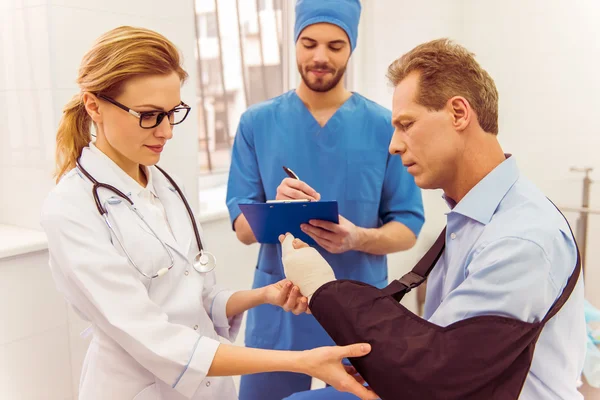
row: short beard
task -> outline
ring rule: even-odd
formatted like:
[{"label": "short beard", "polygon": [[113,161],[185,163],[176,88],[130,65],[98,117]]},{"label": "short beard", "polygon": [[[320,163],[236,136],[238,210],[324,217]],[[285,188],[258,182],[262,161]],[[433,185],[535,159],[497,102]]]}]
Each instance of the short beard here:
[{"label": "short beard", "polygon": [[336,87],[344,75],[346,69],[346,65],[337,71],[337,73],[327,82],[325,82],[319,77],[315,83],[311,83],[307,77],[308,73],[303,71],[301,66],[298,64],[298,70],[304,83],[311,91],[323,93],[331,90]]}]

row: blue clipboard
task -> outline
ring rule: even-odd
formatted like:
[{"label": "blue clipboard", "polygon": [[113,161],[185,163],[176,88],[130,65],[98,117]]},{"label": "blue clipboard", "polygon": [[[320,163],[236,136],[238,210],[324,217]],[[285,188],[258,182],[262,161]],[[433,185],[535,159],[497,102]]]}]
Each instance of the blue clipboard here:
[{"label": "blue clipboard", "polygon": [[300,225],[309,222],[309,220],[316,219],[339,223],[338,205],[337,201],[311,201],[309,202],[294,202],[260,203],[239,204],[240,209],[248,221],[251,228],[258,242],[266,244],[278,244],[280,235],[288,232],[310,245],[316,244],[313,240],[300,229]]}]

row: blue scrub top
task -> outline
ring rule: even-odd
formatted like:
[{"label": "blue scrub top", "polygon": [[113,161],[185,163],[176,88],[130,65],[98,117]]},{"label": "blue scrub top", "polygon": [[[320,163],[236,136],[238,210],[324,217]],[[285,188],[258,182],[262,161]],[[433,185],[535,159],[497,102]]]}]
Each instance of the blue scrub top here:
[{"label": "blue scrub top", "polygon": [[[322,200],[337,200],[340,214],[358,226],[375,229],[390,221],[400,221],[418,235],[424,221],[421,192],[403,166],[399,156],[389,156],[388,149],[393,131],[390,111],[357,94],[353,94],[322,128],[293,90],[280,96],[249,108],[241,117],[233,148],[228,186],[227,203],[232,223],[240,214],[239,203],[263,202],[276,197],[277,188],[286,175],[281,166],[288,166],[304,181],[321,194]],[[249,311],[247,320],[246,345],[251,347],[301,350],[334,343],[311,315],[295,316],[271,305],[262,305]],[[352,251],[333,255],[316,245],[318,250],[331,265],[338,279],[351,279],[366,282],[379,287],[387,286],[387,258],[383,256]],[[280,244],[263,244],[260,249],[253,287],[262,287],[284,279]]]},{"label": "blue scrub top", "polygon": [[[250,108],[242,115],[234,143],[228,186],[227,203],[232,223],[240,215],[239,203],[262,202],[275,198],[277,188],[286,176],[281,166],[288,166],[304,181],[320,193],[322,200],[337,200],[340,214],[357,225],[366,228],[377,228],[390,221],[402,222],[418,236],[424,220],[421,192],[403,166],[400,157],[389,155],[388,150],[393,130],[390,111],[355,93],[338,109],[325,126],[321,127],[294,91],[290,91],[278,97]],[[332,254],[316,246],[333,268],[338,279],[355,279],[379,286],[387,283],[387,257],[351,251],[343,254]],[[257,269],[283,277],[280,245],[261,245]]]}]

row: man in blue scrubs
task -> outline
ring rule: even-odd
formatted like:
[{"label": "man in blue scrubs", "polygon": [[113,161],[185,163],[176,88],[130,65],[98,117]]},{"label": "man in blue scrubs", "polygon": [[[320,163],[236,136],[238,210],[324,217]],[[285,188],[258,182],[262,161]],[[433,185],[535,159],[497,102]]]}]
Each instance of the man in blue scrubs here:
[{"label": "man in blue scrubs", "polygon": [[[249,244],[257,242],[245,218],[240,212],[238,204],[276,199],[318,199],[339,201],[340,225],[316,221],[302,228],[318,243],[317,247],[333,268],[337,277],[358,280],[380,287],[386,286],[388,281],[386,254],[412,248],[424,221],[421,193],[399,159],[388,154],[388,148],[392,135],[391,112],[358,94],[350,92],[344,87],[343,78],[349,58],[357,43],[357,33],[361,7],[358,0],[299,0],[297,4],[295,29],[297,62],[302,81],[297,89],[250,108],[241,117],[233,149],[227,196],[227,202],[233,226],[240,241]],[[245,343],[248,347],[303,350],[334,343],[311,315],[290,316],[275,307],[259,306],[248,313]],[[240,400],[279,400],[296,392],[310,389],[311,377],[288,373],[269,373],[241,377]],[[253,286],[261,287],[284,278],[280,245],[261,245]],[[300,179],[287,178],[283,169],[284,165],[294,171]]]}]

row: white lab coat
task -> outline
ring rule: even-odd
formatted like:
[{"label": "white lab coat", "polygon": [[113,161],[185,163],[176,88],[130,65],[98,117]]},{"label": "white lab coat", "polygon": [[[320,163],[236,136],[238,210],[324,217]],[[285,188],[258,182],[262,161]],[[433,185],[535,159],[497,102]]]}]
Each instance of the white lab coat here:
[{"label": "white lab coat", "polygon": [[[169,246],[175,260],[174,267],[165,275],[151,281],[132,267],[97,210],[92,194],[92,183],[76,170],[69,172],[50,193],[43,207],[42,224],[48,236],[51,268],[56,285],[80,316],[91,323],[93,335],[84,363],[80,384],[80,398],[84,400],[122,400],[238,399],[232,378],[206,376],[220,342],[219,336],[234,341],[239,329],[241,316],[228,319],[225,312],[226,304],[232,293],[216,287],[214,273],[202,274],[196,272],[190,262],[198,251],[191,223],[183,203],[166,178],[152,166],[154,189],[165,209],[173,234],[169,232],[165,222],[147,210],[134,192],[131,199],[161,239]],[[168,254],[139,218],[123,203],[108,206],[110,222],[138,267],[150,275],[171,263]],[[81,165],[99,182],[110,184],[127,194],[131,189],[115,170],[111,161],[85,148],[81,158]],[[113,193],[101,188],[98,193],[103,204]]]}]

